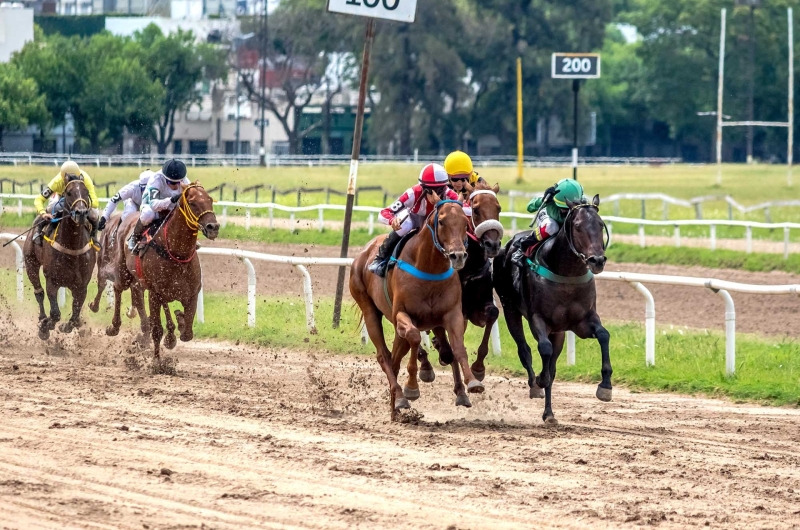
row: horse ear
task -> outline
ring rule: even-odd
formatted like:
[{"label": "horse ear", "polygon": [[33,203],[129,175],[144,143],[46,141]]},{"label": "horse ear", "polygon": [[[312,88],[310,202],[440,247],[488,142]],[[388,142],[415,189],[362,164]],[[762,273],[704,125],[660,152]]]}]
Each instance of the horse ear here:
[{"label": "horse ear", "polygon": [[594,207],[599,209],[600,203],[600,199],[599,194],[597,194],[593,197],[592,202],[592,204]]},{"label": "horse ear", "polygon": [[468,183],[469,182],[465,183],[465,189],[468,193],[472,193],[473,192],[475,188],[470,184]]},{"label": "horse ear", "polygon": [[500,190],[499,183],[496,183],[491,189],[495,194],[499,193]]},{"label": "horse ear", "polygon": [[441,201],[441,199],[439,195],[433,190],[431,188],[430,192],[432,200],[433,198],[433,203],[435,204]]}]

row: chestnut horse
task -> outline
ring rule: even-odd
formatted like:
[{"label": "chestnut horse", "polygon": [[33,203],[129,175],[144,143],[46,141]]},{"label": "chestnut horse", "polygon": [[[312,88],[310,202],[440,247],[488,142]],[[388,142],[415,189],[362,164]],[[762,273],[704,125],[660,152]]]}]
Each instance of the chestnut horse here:
[{"label": "chestnut horse", "polygon": [[[39,338],[45,341],[61,317],[57,299],[58,288],[65,287],[72,292],[72,313],[68,321],[58,327],[61,332],[68,333],[81,326],[80,315],[96,261],[96,246],[90,237],[91,229],[88,220],[91,210],[91,200],[87,189],[81,178],[77,177],[68,181],[61,199],[64,203],[64,213],[51,238],[47,238],[41,246],[36,245],[31,237],[25,240],[23,251],[27,276],[33,287],[35,296],[39,306]],[[50,304],[50,317],[46,317],[44,309],[44,293],[40,278],[40,267],[44,273],[47,297]],[[37,217],[34,223],[47,222]]]},{"label": "chestnut horse", "polygon": [[[461,308],[461,283],[454,271],[463,268],[466,261],[465,244],[468,220],[459,202],[446,200],[437,202],[422,229],[409,240],[397,257],[396,266],[388,271],[385,279],[369,272],[367,266],[374,258],[384,236],[373,239],[354,261],[350,276],[350,292],[362,311],[365,326],[376,349],[378,363],[386,374],[390,389],[390,405],[393,419],[397,410],[410,408],[409,399],[414,400],[420,396],[417,378],[417,363],[421,338],[420,332],[440,327],[445,330],[453,351],[454,359],[464,371],[468,392],[483,393],[484,387],[471,372],[463,339],[465,326]],[[388,349],[383,334],[383,315],[394,325],[396,333],[391,353]],[[402,360],[409,349],[413,350],[408,363],[408,380],[404,389],[399,386],[397,378]],[[464,392],[463,385],[457,391]]]},{"label": "chestnut horse", "polygon": [[[593,275],[602,272],[606,261],[603,232],[606,226],[599,215],[600,197],[596,195],[591,202],[573,203],[568,201],[569,211],[558,234],[537,247],[534,257],[522,271],[511,262],[511,256],[520,239],[531,233],[526,231],[517,235],[506,245],[505,253],[495,260],[493,273],[495,288],[501,301],[507,326],[517,345],[519,358],[527,372],[531,398],[541,398],[544,389],[545,405],[543,420],[547,423],[557,424],[552,410],[551,389],[556,373],[556,362],[562,350],[566,331],[572,331],[581,339],[596,338],[600,346],[602,359],[601,380],[595,396],[602,401],[610,401],[612,397],[612,368],[609,355],[610,333],[603,327],[596,310],[596,289]],[[534,378],[531,351],[526,341],[522,321],[523,316],[527,319],[542,360],[542,373]]]},{"label": "chestnut horse", "polygon": [[[177,207],[170,212],[138,256],[134,256],[125,244],[135,224],[136,216],[126,219],[120,228],[118,239],[125,261],[117,266],[120,276],[138,278],[135,289],[134,284],[130,284],[134,304],[141,315],[148,314],[154,349],[154,358],[159,358],[161,339],[165,336],[161,318],[161,309],[165,312],[167,327],[166,347],[170,348],[175,346],[174,325],[167,304],[174,301],[180,302],[184,310],[175,312],[181,341],[186,342],[193,339],[193,322],[196,311],[198,294],[201,288],[201,269],[197,252],[197,239],[200,230],[210,241],[218,237],[220,226],[213,211],[213,200],[199,183],[195,182],[184,187]],[[113,324],[118,326],[120,309],[121,290],[117,290],[126,284],[115,284],[115,314]],[[136,306],[138,296],[136,290],[148,290],[149,312],[145,313],[144,308]]]},{"label": "chestnut horse", "polygon": [[[490,187],[483,182],[478,182],[470,194],[470,203],[472,211],[468,235],[467,258],[466,264],[459,272],[462,288],[462,312],[466,320],[476,326],[484,329],[483,337],[477,351],[477,359],[470,367],[477,380],[483,381],[485,374],[484,362],[489,350],[488,346],[492,328],[499,316],[499,310],[494,304],[491,261],[500,251],[503,227],[499,220],[500,213],[502,209],[497,198],[499,186]],[[460,381],[461,376],[457,364],[452,364],[452,352],[442,329],[434,329],[435,337],[432,343],[440,353],[440,363],[451,364],[456,381]],[[428,360],[425,350],[420,348],[420,379],[425,382],[432,382],[436,376]],[[456,404],[469,407],[471,403],[465,393],[458,395]]]}]

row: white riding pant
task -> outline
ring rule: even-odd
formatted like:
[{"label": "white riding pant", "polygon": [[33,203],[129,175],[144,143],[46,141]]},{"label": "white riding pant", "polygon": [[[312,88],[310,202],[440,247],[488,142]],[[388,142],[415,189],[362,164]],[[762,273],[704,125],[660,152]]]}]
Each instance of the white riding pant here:
[{"label": "white riding pant", "polygon": [[148,204],[143,204],[141,207],[141,213],[140,217],[141,223],[145,226],[149,225],[158,218],[158,213],[153,210]]},{"label": "white riding pant", "polygon": [[395,232],[400,236],[405,236],[411,231],[416,228],[421,228],[425,221],[425,217],[413,214],[406,210],[402,210],[397,216],[403,219],[399,230]]}]

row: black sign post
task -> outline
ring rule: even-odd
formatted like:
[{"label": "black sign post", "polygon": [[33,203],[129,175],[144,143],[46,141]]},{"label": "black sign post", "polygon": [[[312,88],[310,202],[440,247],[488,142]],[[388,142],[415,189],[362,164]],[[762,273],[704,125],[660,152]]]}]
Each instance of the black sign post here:
[{"label": "black sign post", "polygon": [[578,155],[578,105],[580,85],[580,79],[600,78],[600,54],[562,53],[553,53],[552,58],[552,79],[572,79],[574,121],[572,157],[573,178],[577,181]]}]

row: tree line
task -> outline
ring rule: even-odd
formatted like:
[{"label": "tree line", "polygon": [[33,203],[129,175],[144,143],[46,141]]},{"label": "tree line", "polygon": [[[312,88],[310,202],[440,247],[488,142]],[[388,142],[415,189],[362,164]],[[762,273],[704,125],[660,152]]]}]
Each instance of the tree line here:
[{"label": "tree line", "polygon": [[[552,52],[601,52],[602,78],[581,83],[581,121],[588,124],[588,112],[596,113],[596,143],[590,152],[596,155],[643,156],[657,146],[662,154],[706,161],[712,153],[715,119],[698,113],[716,110],[720,8],[728,8],[725,114],[737,120],[747,119],[749,78],[754,79],[753,112],[756,120],[786,121],[787,59],[786,9],[797,0],[764,0],[753,12],[731,0],[420,0],[415,24],[379,22],[373,50],[366,143],[369,150],[399,154],[445,152],[456,147],[474,150],[477,139],[491,135],[499,142],[499,153],[516,152],[516,58],[522,58],[525,137],[542,140],[527,153],[546,155],[560,152],[548,138],[555,125],[572,123],[571,87],[568,81],[549,78]],[[153,140],[161,151],[170,143],[174,113],[199,100],[198,82],[224,79],[233,62],[227,48],[195,41],[190,33],[163,34],[153,26],[129,39],[102,33],[86,38],[39,35],[0,70],[0,133],[32,123],[61,124],[68,112],[73,116],[81,150],[96,150],[119,142],[124,129]],[[242,45],[257,53],[270,78],[265,100],[261,101],[258,67],[243,68],[241,80],[248,98],[272,111],[288,136],[291,152],[301,152],[303,137],[321,130],[323,151],[329,146],[332,103],[346,86],[356,87],[365,24],[364,19],[325,13],[326,0],[282,0],[270,17],[267,35],[262,33],[259,19],[242,19],[242,31],[257,34]],[[755,129],[755,156],[765,159],[785,159],[785,129]],[[729,155],[741,159],[746,129],[725,129]],[[314,121],[298,119],[309,105],[316,105],[322,93],[323,108]],[[755,62],[750,63],[750,46],[755,50]]]}]

